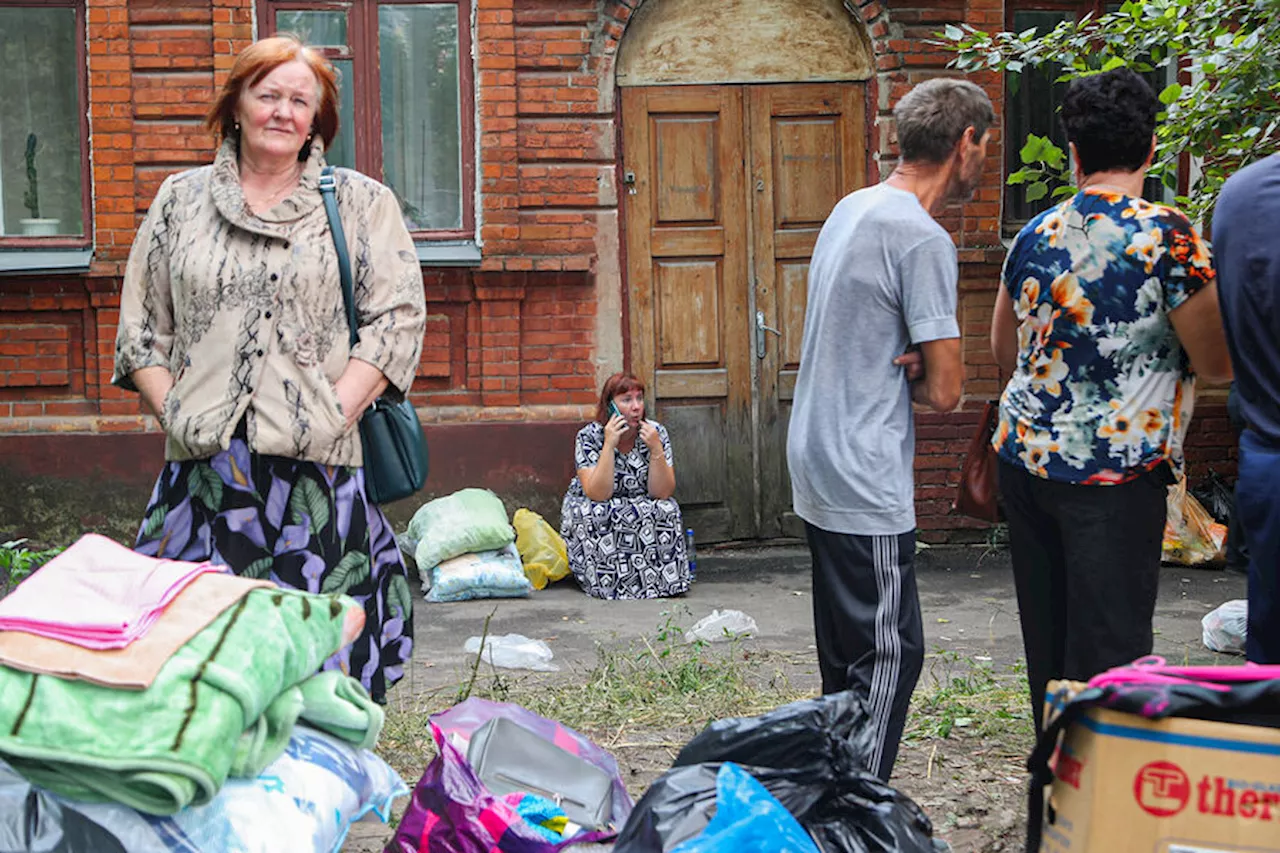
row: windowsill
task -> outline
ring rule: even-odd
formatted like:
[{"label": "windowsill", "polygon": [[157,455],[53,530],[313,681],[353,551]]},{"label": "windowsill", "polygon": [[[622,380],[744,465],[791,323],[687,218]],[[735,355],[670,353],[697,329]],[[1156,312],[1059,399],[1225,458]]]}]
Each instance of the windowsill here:
[{"label": "windowsill", "polygon": [[479,265],[482,259],[480,250],[473,240],[451,240],[445,241],[415,242],[419,262],[425,266],[472,266]]},{"label": "windowsill", "polygon": [[33,273],[53,271],[67,273],[88,272],[93,254],[93,248],[36,248],[6,249],[0,248],[0,273]]}]

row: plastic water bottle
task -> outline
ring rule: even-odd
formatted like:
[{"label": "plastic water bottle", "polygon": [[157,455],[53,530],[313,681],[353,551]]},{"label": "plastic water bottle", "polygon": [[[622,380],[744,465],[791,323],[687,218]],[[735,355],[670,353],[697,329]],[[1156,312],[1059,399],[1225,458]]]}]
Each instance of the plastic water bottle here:
[{"label": "plastic water bottle", "polygon": [[694,531],[691,527],[685,530],[686,547],[690,579],[690,584],[696,580],[696,572],[697,570]]}]

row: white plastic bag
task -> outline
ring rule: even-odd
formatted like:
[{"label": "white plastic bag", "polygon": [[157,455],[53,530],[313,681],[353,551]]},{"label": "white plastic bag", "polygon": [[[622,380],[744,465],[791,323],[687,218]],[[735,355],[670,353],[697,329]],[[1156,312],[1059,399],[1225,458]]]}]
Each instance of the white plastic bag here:
[{"label": "white plastic bag", "polygon": [[1247,629],[1247,600],[1232,600],[1226,602],[1202,618],[1202,638],[1205,646],[1214,651],[1233,654],[1244,654]]},{"label": "white plastic bag", "polygon": [[[551,672],[558,671],[559,667],[551,662],[554,654],[548,644],[540,640],[531,639],[519,634],[509,634],[497,637],[491,636],[485,638],[482,660],[497,667]],[[468,654],[480,654],[481,637],[473,636],[466,641],[464,649]]]},{"label": "white plastic bag", "polygon": [[691,643],[701,640],[708,642],[722,641],[738,637],[754,635],[759,630],[753,618],[738,610],[726,610],[722,611],[717,609],[694,625],[685,635],[686,642]]}]

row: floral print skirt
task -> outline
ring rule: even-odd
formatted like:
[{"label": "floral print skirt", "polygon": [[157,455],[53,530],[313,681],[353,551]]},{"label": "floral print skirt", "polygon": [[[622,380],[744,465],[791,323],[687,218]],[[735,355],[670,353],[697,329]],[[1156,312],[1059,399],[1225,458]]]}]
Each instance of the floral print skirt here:
[{"label": "floral print skirt", "polygon": [[412,598],[405,568],[389,522],[379,508],[368,501],[361,468],[326,466],[307,461],[253,453],[242,438],[235,437],[229,449],[207,459],[167,463],[158,478],[137,538],[135,551],[152,556],[191,561],[209,561],[230,567],[237,575],[269,579],[281,586],[312,592],[348,594],[365,608],[366,622],[360,637],[325,662],[324,669],[338,668],[359,679],[377,701],[384,701],[387,688],[401,678],[413,646]]}]

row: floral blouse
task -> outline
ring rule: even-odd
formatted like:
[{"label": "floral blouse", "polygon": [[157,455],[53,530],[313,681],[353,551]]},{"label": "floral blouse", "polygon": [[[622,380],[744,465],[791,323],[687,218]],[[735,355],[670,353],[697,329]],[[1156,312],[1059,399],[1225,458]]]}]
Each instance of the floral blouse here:
[{"label": "floral blouse", "polygon": [[1000,417],[993,444],[1003,459],[1046,479],[1092,485],[1129,482],[1167,459],[1177,473],[1182,470],[1182,444],[1194,403],[1194,373],[1167,315],[1215,278],[1209,248],[1182,213],[1171,207],[1112,192],[1084,191],[1033,219],[1019,234],[1006,259],[1001,282],[1012,298],[1018,323],[1017,365],[1000,401]]},{"label": "floral blouse", "polygon": [[[625,454],[615,449],[614,471],[615,475],[613,497],[630,499],[648,496],[648,478],[650,451],[647,445],[637,435],[633,449]],[[604,427],[596,421],[588,424],[578,432],[575,442],[575,469],[591,468],[598,464],[604,447]],[[661,441],[664,456],[669,466],[675,467],[669,436],[665,427],[655,422]],[[586,497],[580,481],[576,475],[570,483],[569,494],[574,497]]]}]

